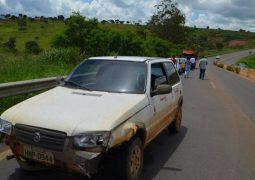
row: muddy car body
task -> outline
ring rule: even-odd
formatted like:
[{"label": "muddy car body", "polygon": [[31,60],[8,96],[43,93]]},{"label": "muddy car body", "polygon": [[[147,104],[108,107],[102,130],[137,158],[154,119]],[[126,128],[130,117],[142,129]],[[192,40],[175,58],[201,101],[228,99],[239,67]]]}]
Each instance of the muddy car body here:
[{"label": "muddy car body", "polygon": [[35,170],[45,167],[56,167],[72,172],[79,172],[88,175],[97,173],[99,168],[106,163],[108,158],[118,170],[117,176],[123,179],[137,179],[141,172],[143,160],[143,148],[151,141],[165,128],[175,132],[179,130],[181,125],[183,94],[182,85],[178,74],[172,62],[167,59],[140,57],[94,57],[84,61],[57,87],[22,102],[7,110],[1,115],[0,126],[0,131],[6,134],[6,143],[11,149],[20,166],[25,170]]}]

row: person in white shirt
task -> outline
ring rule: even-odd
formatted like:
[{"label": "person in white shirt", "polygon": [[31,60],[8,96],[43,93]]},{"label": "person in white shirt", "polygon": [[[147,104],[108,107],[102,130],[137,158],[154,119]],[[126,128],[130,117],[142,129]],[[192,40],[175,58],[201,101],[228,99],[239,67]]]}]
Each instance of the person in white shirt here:
[{"label": "person in white shirt", "polygon": [[203,55],[201,60],[200,58],[199,65],[200,70],[199,79],[204,80],[205,73],[206,69],[207,64],[208,66],[208,61]]},{"label": "person in white shirt", "polygon": [[196,67],[196,61],[194,57],[193,57],[190,59],[191,63],[191,70],[195,69]]}]

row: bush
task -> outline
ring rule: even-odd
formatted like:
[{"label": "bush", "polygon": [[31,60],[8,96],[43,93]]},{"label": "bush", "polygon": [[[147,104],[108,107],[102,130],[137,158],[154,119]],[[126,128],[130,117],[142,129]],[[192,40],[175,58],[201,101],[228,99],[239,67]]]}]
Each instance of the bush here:
[{"label": "bush", "polygon": [[16,38],[14,37],[10,37],[8,41],[3,44],[4,46],[5,47],[10,50],[14,50],[16,46]]},{"label": "bush", "polygon": [[229,65],[225,68],[229,71],[230,71],[234,72],[235,70],[233,66],[231,65]]},{"label": "bush", "polygon": [[239,74],[241,69],[240,67],[236,66],[234,68],[236,73]]},{"label": "bush", "polygon": [[223,68],[224,68],[224,64],[220,63],[218,63],[218,67]]},{"label": "bush", "polygon": [[146,56],[164,57],[169,57],[171,52],[172,54],[170,47],[171,49],[172,44],[162,39],[158,38],[151,38],[147,40],[146,41],[144,45],[145,52]]},{"label": "bush", "polygon": [[38,54],[42,51],[40,47],[36,41],[29,41],[25,43],[25,48],[28,53],[34,54]]},{"label": "bush", "polygon": [[47,50],[41,53],[40,57],[38,58],[42,61],[53,64],[73,64],[75,65],[79,63],[85,58],[85,54],[80,52],[79,48],[57,48],[59,49],[52,48],[54,49]]}]

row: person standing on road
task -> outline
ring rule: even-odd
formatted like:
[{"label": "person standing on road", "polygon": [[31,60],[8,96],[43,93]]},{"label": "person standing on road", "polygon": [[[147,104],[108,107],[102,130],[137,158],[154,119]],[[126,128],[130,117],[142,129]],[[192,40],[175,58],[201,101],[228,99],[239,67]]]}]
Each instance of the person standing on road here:
[{"label": "person standing on road", "polygon": [[200,70],[199,79],[205,80],[204,79],[206,69],[206,66],[208,65],[208,61],[207,60],[203,55],[201,60],[200,58],[199,65]]},{"label": "person standing on road", "polygon": [[193,57],[190,59],[191,63],[191,70],[195,69],[196,67],[195,68],[196,64],[196,60],[195,57]]},{"label": "person standing on road", "polygon": [[185,63],[185,78],[189,78],[190,77],[189,73],[190,75],[191,63],[190,58],[188,57],[186,62]]}]

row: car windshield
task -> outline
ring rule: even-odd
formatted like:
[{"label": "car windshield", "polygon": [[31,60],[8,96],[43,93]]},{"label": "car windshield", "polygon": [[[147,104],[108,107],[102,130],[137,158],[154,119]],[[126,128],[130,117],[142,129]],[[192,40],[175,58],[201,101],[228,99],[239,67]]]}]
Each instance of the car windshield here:
[{"label": "car windshield", "polygon": [[135,93],[139,94],[145,92],[146,76],[146,64],[143,62],[119,61],[115,60],[92,60],[87,60],[80,64],[66,80],[65,82],[65,86],[71,86],[77,88],[84,89],[92,91],[119,92],[124,93]]}]

